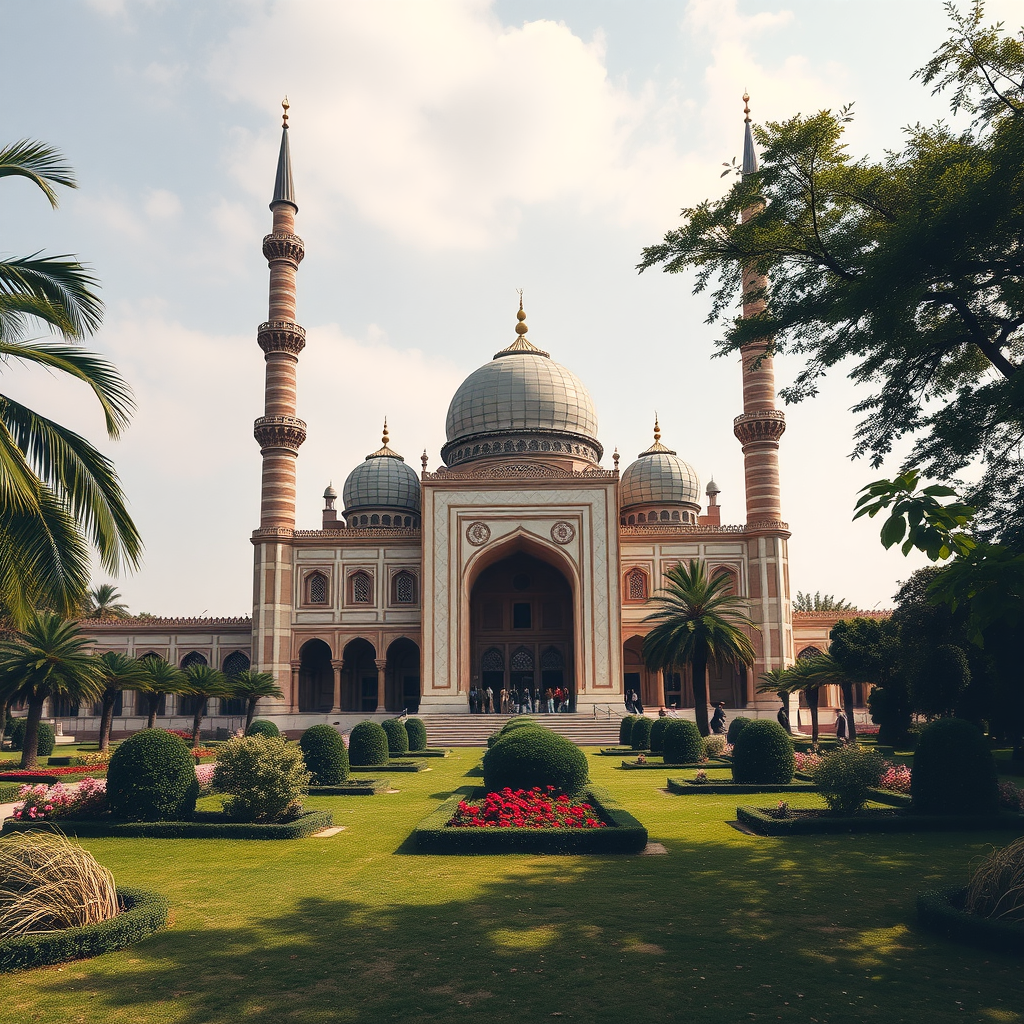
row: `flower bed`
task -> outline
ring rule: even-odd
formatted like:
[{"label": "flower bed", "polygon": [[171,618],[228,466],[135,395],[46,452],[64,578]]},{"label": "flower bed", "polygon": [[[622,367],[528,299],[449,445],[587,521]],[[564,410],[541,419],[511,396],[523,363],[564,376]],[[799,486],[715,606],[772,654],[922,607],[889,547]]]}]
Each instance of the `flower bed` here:
[{"label": "flower bed", "polygon": [[953,940],[987,949],[1007,953],[1024,953],[1024,925],[994,920],[966,913],[963,909],[967,888],[953,887],[920,895],[917,899],[917,918],[923,928]]},{"label": "flower bed", "polygon": [[1011,782],[1007,781],[999,783],[999,798],[1000,806],[1010,810],[1014,810],[1024,813],[1024,790]]},{"label": "flower bed", "polygon": [[0,774],[0,781],[13,781],[26,783],[33,782],[45,782],[70,776],[102,775],[106,773],[108,767],[106,763],[87,766],[68,766],[40,769],[5,771]]},{"label": "flower bed", "polygon": [[134,888],[118,888],[117,897],[122,909],[116,916],[96,924],[49,932],[25,935],[0,940],[0,972],[34,968],[98,955],[123,948],[148,936],[166,923],[169,905],[167,900],[159,894]]},{"label": "flower bed", "polygon": [[496,827],[542,829],[603,828],[607,826],[590,803],[575,803],[566,795],[556,795],[554,786],[548,786],[544,792],[538,786],[528,791],[521,789],[514,791],[507,787],[498,793],[488,793],[482,801],[473,803],[464,800],[460,801],[454,814],[447,824],[448,828],[473,828]]},{"label": "flower bed", "polygon": [[850,833],[884,833],[946,831],[1024,830],[1024,815],[1009,813],[994,815],[926,815],[898,809],[867,809],[856,815],[846,816],[834,815],[823,809],[791,809],[785,818],[775,816],[776,809],[741,806],[737,808],[737,820],[759,835],[779,837],[793,835]]},{"label": "flower bed", "polygon": [[23,803],[12,812],[12,821],[31,821],[54,820],[68,817],[83,818],[94,818],[106,811],[106,781],[86,778],[76,791],[68,789],[60,782],[53,786],[43,784],[20,786],[18,797]]},{"label": "flower bed", "polygon": [[[482,826],[470,824],[451,825],[457,817],[466,819],[479,817],[488,803],[488,794],[481,788],[463,787],[419,823],[412,835],[418,852],[445,854],[501,854],[510,852],[575,854],[596,853],[635,853],[643,849],[647,842],[647,831],[637,819],[616,804],[606,791],[588,787],[579,808],[589,803],[591,809],[582,813],[601,823],[597,826],[527,824],[533,814],[546,816],[547,812],[532,806],[547,803],[559,805],[559,801],[543,793],[530,793],[518,798],[510,791],[511,799],[503,794],[496,794],[501,806],[491,800],[496,822]],[[552,806],[551,814],[557,820],[567,814],[576,820],[578,816],[569,811]],[[514,825],[517,800],[527,805],[519,808],[522,825]],[[476,814],[469,814],[468,809],[476,806],[482,809]],[[510,823],[501,824],[502,817]]]}]

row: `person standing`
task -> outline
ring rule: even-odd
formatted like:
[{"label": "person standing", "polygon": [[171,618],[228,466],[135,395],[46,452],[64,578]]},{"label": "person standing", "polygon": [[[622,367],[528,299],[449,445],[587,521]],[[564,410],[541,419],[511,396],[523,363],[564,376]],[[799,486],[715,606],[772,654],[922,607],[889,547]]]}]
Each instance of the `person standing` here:
[{"label": "person standing", "polygon": [[640,694],[636,691],[632,691],[632,701],[635,712],[638,715],[644,715],[644,710]]},{"label": "person standing", "polygon": [[787,705],[784,701],[777,714],[777,719],[780,725],[785,729],[787,733],[791,733],[791,729]]},{"label": "person standing", "polygon": [[554,692],[549,686],[545,692],[545,697],[547,708],[547,712],[551,714],[555,713],[554,698]]},{"label": "person standing", "polygon": [[725,734],[727,730],[726,723],[725,706],[724,702],[719,701],[715,706],[710,725],[713,734],[720,735]]},{"label": "person standing", "polygon": [[848,742],[849,734],[849,728],[846,714],[841,709],[837,712],[836,723],[836,736],[839,744],[844,745]]},{"label": "person standing", "polygon": [[483,706],[484,713],[492,713],[493,709],[493,699],[494,695],[492,689],[489,685],[484,689]]}]

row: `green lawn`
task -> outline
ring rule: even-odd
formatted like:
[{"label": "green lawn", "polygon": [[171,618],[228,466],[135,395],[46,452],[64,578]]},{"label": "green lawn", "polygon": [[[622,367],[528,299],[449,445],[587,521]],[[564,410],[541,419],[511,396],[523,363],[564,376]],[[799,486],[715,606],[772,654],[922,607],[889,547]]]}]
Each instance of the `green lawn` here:
[{"label": "green lawn", "polygon": [[[391,777],[399,794],[311,799],[308,806],[328,808],[347,830],[332,838],[281,842],[86,840],[86,844],[123,884],[156,888],[172,899],[172,927],[134,947],[99,959],[0,978],[0,1021],[174,1023],[480,1020],[528,1022],[556,1017],[597,1022],[854,1022],[1024,1022],[1024,967],[1019,960],[952,945],[916,929],[913,899],[920,889],[963,881],[969,861],[1008,835],[940,834],[773,839],[749,838],[724,823],[733,817],[737,798],[666,795],[659,773],[617,771],[615,758],[590,757],[593,781],[608,787],[668,850],[668,856],[568,857],[428,857],[412,854],[406,839],[416,823],[478,763],[480,751],[457,750],[451,758],[433,760],[429,772]],[[786,795],[793,806],[813,805],[814,795]]]}]

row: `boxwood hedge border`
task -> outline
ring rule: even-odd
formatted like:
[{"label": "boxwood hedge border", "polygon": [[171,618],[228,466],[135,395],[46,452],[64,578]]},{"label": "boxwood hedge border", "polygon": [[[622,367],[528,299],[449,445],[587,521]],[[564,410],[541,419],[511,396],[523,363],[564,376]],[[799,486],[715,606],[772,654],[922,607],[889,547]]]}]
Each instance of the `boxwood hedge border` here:
[{"label": "boxwood hedge border", "polygon": [[997,921],[965,913],[963,906],[967,891],[965,887],[955,887],[919,894],[916,903],[918,923],[925,929],[951,940],[990,950],[1015,954],[1024,954],[1024,925]]},{"label": "boxwood hedge border", "polygon": [[719,782],[700,784],[688,780],[668,778],[667,785],[669,792],[679,795],[685,795],[705,793],[717,795],[728,794],[744,795],[758,793],[814,792],[816,788],[813,784],[802,782],[783,784],[766,784]]},{"label": "boxwood hedge border", "polygon": [[649,761],[644,764],[638,764],[633,761],[623,761],[620,769],[629,770],[644,770],[657,769],[661,770],[672,769],[687,769],[691,768],[709,770],[727,770],[731,769],[731,764],[713,759],[702,762],[674,763],[667,763],[660,759],[653,762]]},{"label": "boxwood hedge border", "polygon": [[419,772],[432,770],[421,764],[402,761],[396,761],[381,765],[365,766],[350,765],[350,771],[354,773],[359,772]]},{"label": "boxwood hedge border", "polygon": [[433,748],[429,747],[418,750],[411,750],[401,755],[404,758],[446,758],[451,756],[452,751],[448,748]]},{"label": "boxwood hedge border", "polygon": [[631,814],[616,803],[610,793],[602,788],[587,786],[583,798],[593,805],[610,827],[602,829],[580,830],[539,830],[510,828],[456,829],[446,827],[460,801],[482,799],[487,793],[482,787],[463,786],[418,823],[412,835],[417,852],[435,854],[498,854],[517,853],[540,854],[605,854],[638,853],[648,844],[648,830]]},{"label": "boxwood hedge border", "polygon": [[850,833],[898,833],[902,832],[1024,830],[1024,815],[1011,813],[972,816],[954,815],[930,815],[892,812],[884,815],[827,816],[775,818],[761,809],[750,806],[739,806],[736,819],[757,834],[774,837],[797,835]]},{"label": "boxwood hedge border", "polygon": [[334,820],[328,811],[306,811],[290,822],[274,824],[248,823],[228,821],[222,813],[198,811],[189,821],[131,822],[119,821],[58,819],[54,821],[24,822],[9,818],[4,821],[0,835],[43,828],[55,829],[80,838],[106,838],[223,839],[265,840],[300,839],[331,826]]},{"label": "boxwood hedge border", "polygon": [[307,793],[311,796],[372,796],[386,791],[391,787],[387,781],[378,779],[368,779],[364,780],[349,780],[349,782],[331,786],[310,786]]},{"label": "boxwood hedge border", "polygon": [[166,924],[170,904],[164,896],[147,890],[125,887],[117,889],[117,896],[122,909],[117,916],[96,924],[70,928],[55,932],[18,936],[0,940],[0,973],[51,965],[95,956],[121,949],[146,937]]}]

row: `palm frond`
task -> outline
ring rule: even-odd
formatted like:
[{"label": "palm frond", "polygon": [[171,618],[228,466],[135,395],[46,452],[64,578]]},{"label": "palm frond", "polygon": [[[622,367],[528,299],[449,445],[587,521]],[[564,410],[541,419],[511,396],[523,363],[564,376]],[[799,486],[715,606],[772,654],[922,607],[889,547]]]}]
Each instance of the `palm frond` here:
[{"label": "palm frond", "polygon": [[[5,328],[2,338],[9,341],[18,336],[11,332],[24,327],[27,316],[35,317],[69,339],[79,339],[96,331],[102,322],[103,304],[93,289],[99,284],[97,278],[72,255],[40,257],[38,252],[28,256],[0,261],[0,325]],[[38,306],[24,305],[25,299],[34,299]]]},{"label": "palm frond", "polygon": [[22,176],[33,182],[45,195],[53,208],[58,207],[58,198],[51,184],[74,188],[78,187],[72,167],[65,160],[62,153],[56,148],[34,140],[23,139],[0,149],[0,176]]},{"label": "palm frond", "polygon": [[74,623],[52,612],[38,612],[31,617],[21,631],[0,641],[0,664],[3,668],[3,674],[8,680],[20,678],[22,691],[31,691],[37,698],[59,696],[85,701],[101,696],[103,685],[99,660],[91,654],[91,640]]},{"label": "palm frond", "polygon": [[271,697],[277,699],[283,699],[284,694],[275,681],[274,676],[270,673],[249,669],[238,673],[230,679],[233,693],[236,697],[255,698]]},{"label": "palm frond", "polygon": [[40,481],[27,462],[24,452],[0,418],[0,507],[9,511],[23,512],[36,511],[38,507],[38,489]]}]

